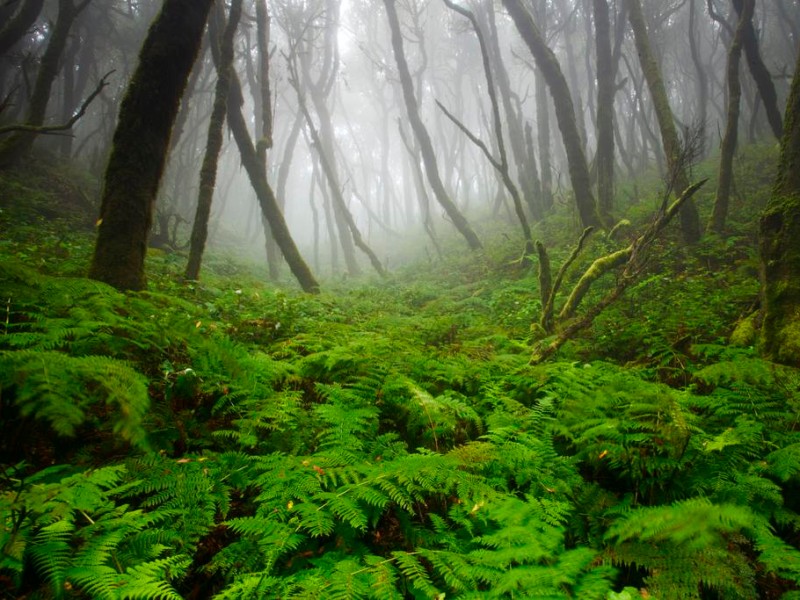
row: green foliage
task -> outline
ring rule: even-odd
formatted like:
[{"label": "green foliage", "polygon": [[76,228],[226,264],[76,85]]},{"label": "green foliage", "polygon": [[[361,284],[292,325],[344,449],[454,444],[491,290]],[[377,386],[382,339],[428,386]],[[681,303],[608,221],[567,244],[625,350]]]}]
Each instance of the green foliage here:
[{"label": "green foliage", "polygon": [[[0,464],[0,596],[42,598],[538,598],[591,599],[796,597],[800,588],[800,371],[758,359],[753,349],[724,343],[738,318],[751,312],[757,288],[744,216],[730,238],[706,240],[694,255],[669,238],[657,249],[651,275],[561,351],[562,361],[529,366],[530,324],[540,312],[535,276],[520,268],[517,239],[487,246],[486,255],[470,256],[456,249],[441,263],[415,264],[380,285],[362,282],[330,283],[318,298],[265,286],[240,263],[212,254],[202,283],[178,283],[183,257],[155,252],[150,259],[157,292],[124,294],[87,279],[43,275],[57,268],[44,256],[52,250],[69,253],[60,274],[78,274],[72,259],[89,254],[78,238],[49,231],[35,245],[32,227],[0,245],[0,277],[5,313],[0,322]],[[554,244],[575,238],[563,214],[538,226]]]}]

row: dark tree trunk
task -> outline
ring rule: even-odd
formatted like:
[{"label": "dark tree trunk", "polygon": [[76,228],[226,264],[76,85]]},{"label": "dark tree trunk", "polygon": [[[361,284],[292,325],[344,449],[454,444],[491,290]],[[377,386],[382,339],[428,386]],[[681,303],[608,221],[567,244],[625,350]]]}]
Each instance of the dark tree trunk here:
[{"label": "dark tree trunk", "polygon": [[272,234],[293,274],[304,291],[311,293],[319,293],[319,285],[301,255],[294,242],[276,198],[267,180],[265,164],[260,158],[247,130],[247,124],[242,113],[243,98],[240,84],[236,75],[231,75],[231,92],[228,103],[227,117],[229,126],[240,152],[241,159],[258,199],[264,217],[268,220]]},{"label": "dark tree trunk", "polygon": [[403,38],[394,0],[383,0],[386,9],[391,31],[391,40],[410,124],[419,145],[429,183],[438,201],[456,228],[466,240],[471,249],[476,250],[482,247],[479,239],[464,216],[449,197],[440,178],[438,167],[430,136],[420,116],[414,92],[411,74],[403,51]]},{"label": "dark tree trunk", "polygon": [[725,131],[721,147],[718,183],[709,229],[720,234],[724,231],[728,210],[729,200],[733,179],[733,160],[737,144],[741,94],[741,89],[739,69],[744,31],[747,24],[752,18],[755,0],[745,0],[744,9],[739,18],[739,22],[729,50],[727,69],[728,91],[728,111]]},{"label": "dark tree trunk", "polygon": [[605,221],[609,221],[613,209],[614,187],[614,130],[613,121],[614,113],[615,73],[612,56],[608,0],[593,0],[596,37],[597,71],[598,92],[597,97],[597,147],[596,162],[598,185],[598,208]]},{"label": "dark tree trunk", "polygon": [[144,263],[154,204],[163,172],[171,132],[186,83],[199,49],[209,11],[214,0],[165,0],[161,10],[151,26],[140,52],[138,65],[122,102],[111,154],[105,175],[97,239],[89,276],[123,290],[140,290],[146,287]]},{"label": "dark tree trunk", "polygon": [[591,187],[589,171],[577,124],[575,112],[568,86],[555,55],[548,46],[529,13],[520,0],[503,0],[504,5],[511,16],[521,36],[531,52],[549,87],[556,109],[556,115],[567,155],[570,176],[582,227],[596,226],[600,224]]},{"label": "dark tree trunk", "polygon": [[4,55],[27,33],[38,17],[44,4],[44,0],[24,0],[17,10],[0,31],[0,56]]},{"label": "dark tree trunk", "polygon": [[[628,0],[629,18],[634,34],[635,42],[641,65],[652,99],[658,122],[667,163],[669,179],[676,197],[680,196],[689,186],[683,149],[676,128],[658,63],[653,52],[648,36],[640,0]],[[689,199],[681,208],[680,221],[684,240],[691,245],[700,239],[701,231],[698,211],[693,200]]]},{"label": "dark tree trunk", "polygon": [[190,241],[190,250],[188,262],[184,277],[188,280],[198,280],[202,259],[208,234],[208,225],[216,182],[218,161],[223,142],[223,131],[229,94],[234,53],[233,40],[241,16],[242,0],[232,0],[228,21],[220,40],[219,30],[224,18],[224,13],[220,4],[209,28],[210,45],[214,54],[218,55],[215,61],[218,73],[212,110],[209,122],[206,149],[200,172],[199,188],[196,211]]},{"label": "dark tree trunk", "polygon": [[761,348],[764,355],[769,359],[800,368],[800,245],[798,241],[800,237],[800,57],[799,53],[787,106],[778,173],[772,196],[761,218],[760,227],[760,238],[763,323],[761,333]]},{"label": "dark tree trunk", "polygon": [[[770,126],[776,138],[780,139],[782,136],[783,122],[778,105],[777,94],[770,74],[760,55],[757,37],[751,17],[744,26],[743,45],[750,71],[764,105]],[[740,17],[743,11],[743,0],[732,0],[736,12]]]},{"label": "dark tree trunk", "polygon": [[[41,126],[44,122],[52,87],[60,69],[60,62],[67,44],[70,30],[76,18],[91,0],[83,0],[77,5],[73,4],[73,0],[59,0],[59,7],[58,16],[46,49],[42,57],[25,119],[25,124],[34,127]],[[16,162],[26,155],[30,150],[37,135],[35,132],[25,131],[12,134],[0,144],[0,169]]]}]

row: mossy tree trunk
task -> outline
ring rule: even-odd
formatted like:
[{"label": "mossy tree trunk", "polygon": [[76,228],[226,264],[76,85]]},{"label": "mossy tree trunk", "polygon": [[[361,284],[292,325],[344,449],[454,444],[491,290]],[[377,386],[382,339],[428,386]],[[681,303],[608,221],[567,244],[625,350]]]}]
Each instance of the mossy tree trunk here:
[{"label": "mossy tree trunk", "polygon": [[456,228],[466,240],[472,250],[480,249],[482,245],[478,237],[468,222],[450,198],[441,180],[431,138],[419,114],[411,73],[406,60],[403,47],[403,38],[394,0],[383,0],[386,10],[391,32],[391,41],[399,76],[410,125],[417,140],[428,180],[436,198]]},{"label": "mossy tree trunk", "polygon": [[555,55],[536,26],[530,14],[520,0],[503,0],[503,4],[511,16],[523,40],[527,45],[549,88],[555,105],[557,120],[567,155],[570,177],[581,222],[584,227],[598,226],[600,223],[591,186],[589,171],[579,131],[572,99],[568,86]]},{"label": "mossy tree trunk", "polygon": [[[627,0],[629,19],[634,35],[635,43],[641,66],[652,100],[660,130],[668,171],[668,176],[676,198],[690,185],[686,170],[684,150],[678,135],[659,66],[650,43],[640,0]],[[701,231],[699,216],[695,203],[691,199],[684,203],[679,216],[684,240],[692,245],[700,239]]]},{"label": "mossy tree trunk", "polygon": [[165,0],[160,12],[151,25],[139,55],[139,61],[122,102],[111,154],[105,174],[97,239],[89,276],[123,290],[139,290],[146,287],[144,265],[155,200],[163,172],[172,129],[187,80],[199,50],[204,29],[213,0]]},{"label": "mossy tree trunk", "polygon": [[737,144],[741,97],[741,86],[739,70],[743,37],[746,26],[751,21],[756,0],[745,0],[744,9],[739,18],[739,22],[729,50],[727,68],[728,98],[728,111],[726,121],[726,126],[721,148],[718,183],[709,229],[717,233],[723,233],[727,217],[730,193],[733,180],[733,160]]},{"label": "mossy tree trunk", "polygon": [[220,5],[209,29],[210,44],[213,52],[218,52],[217,69],[218,77],[215,88],[215,94],[208,129],[206,148],[200,172],[200,180],[196,211],[190,241],[190,250],[188,262],[184,277],[188,280],[198,280],[208,233],[208,224],[216,181],[218,161],[223,142],[223,131],[229,94],[234,54],[234,37],[241,16],[242,0],[232,0],[228,20],[220,39],[219,30],[225,16]]},{"label": "mossy tree trunk", "polygon": [[761,334],[761,350],[768,359],[800,368],[800,242],[800,147],[800,57],[799,53],[786,110],[778,173],[772,196],[761,218],[760,227],[760,240],[763,320]]},{"label": "mossy tree trunk", "polygon": [[[742,41],[750,72],[756,84],[759,95],[763,102],[769,124],[774,134],[779,140],[782,136],[783,122],[778,105],[777,95],[771,74],[764,63],[760,54],[757,36],[752,21],[752,13],[745,23]],[[743,13],[745,0],[732,0],[735,9],[740,18]]]}]

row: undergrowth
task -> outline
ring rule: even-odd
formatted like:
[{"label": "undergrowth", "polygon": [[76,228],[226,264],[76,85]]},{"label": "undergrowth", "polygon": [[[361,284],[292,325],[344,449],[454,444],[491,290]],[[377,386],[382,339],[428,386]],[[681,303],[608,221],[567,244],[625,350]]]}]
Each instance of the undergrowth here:
[{"label": "undergrowth", "polygon": [[[664,239],[647,276],[551,362],[530,366],[530,327],[540,314],[536,280],[501,243],[483,256],[454,255],[441,262],[408,266],[384,283],[331,283],[319,298],[264,285],[242,266],[210,268],[200,283],[177,283],[182,258],[160,253],[151,256],[151,292],[124,294],[78,276],[72,256],[86,256],[90,234],[76,233],[62,273],[45,257],[61,240],[55,227],[22,257],[26,231],[1,245],[0,394],[0,598],[448,598],[703,599],[800,597],[800,372],[760,360],[752,347],[726,343],[736,321],[751,312],[757,291],[750,251],[713,239],[701,253],[688,254],[675,239]],[[588,254],[606,251],[613,243],[598,236]],[[614,281],[600,281],[592,293],[598,298]],[[557,220],[541,233],[556,236]],[[566,277],[576,279],[581,262]]]}]

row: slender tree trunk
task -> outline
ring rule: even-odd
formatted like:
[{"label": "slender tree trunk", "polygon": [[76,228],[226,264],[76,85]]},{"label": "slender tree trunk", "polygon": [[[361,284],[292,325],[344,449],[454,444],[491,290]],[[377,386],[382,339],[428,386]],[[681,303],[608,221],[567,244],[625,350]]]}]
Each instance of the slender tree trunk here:
[{"label": "slender tree trunk", "polygon": [[[696,25],[697,15],[696,4],[697,0],[690,0],[689,7],[689,33],[690,51],[697,79],[697,109],[695,118],[697,123],[697,126],[701,128],[700,139],[699,157],[704,157],[706,152],[706,137],[708,116],[709,88],[708,77],[706,72],[706,68],[701,59],[701,53],[698,47],[698,34]],[[702,7],[700,11],[702,15]]]},{"label": "slender tree trunk", "polygon": [[242,113],[243,98],[238,77],[232,72],[231,79],[231,92],[228,103],[227,116],[229,126],[239,149],[243,166],[247,172],[258,199],[264,217],[268,220],[271,232],[293,274],[304,291],[311,293],[319,293],[319,285],[301,255],[295,244],[274,194],[267,180],[265,164],[260,158],[247,130],[247,124]]},{"label": "slender tree trunk", "polygon": [[429,198],[424,183],[424,178],[420,164],[418,149],[413,146],[404,132],[402,123],[398,122],[399,134],[408,154],[408,163],[411,167],[422,220],[423,227],[434,246],[439,257],[442,257],[441,249],[436,234],[434,224],[431,217],[430,204]]},{"label": "slender tree trunk", "polygon": [[391,40],[410,124],[418,142],[429,183],[438,201],[456,228],[466,240],[470,248],[474,250],[482,248],[482,244],[466,219],[449,197],[440,178],[438,167],[430,136],[421,119],[414,93],[411,74],[404,54],[402,34],[394,0],[383,0],[386,10],[391,31]]},{"label": "slender tree trunk", "polygon": [[[58,16],[46,49],[42,58],[24,124],[36,127],[41,126],[44,122],[53,84],[60,70],[60,63],[66,47],[70,30],[76,18],[91,0],[83,0],[77,5],[73,4],[73,0],[59,0],[59,7]],[[30,150],[37,136],[35,132],[26,131],[13,134],[9,136],[0,145],[0,168],[13,164],[25,156]]]},{"label": "slender tree trunk", "polygon": [[487,25],[487,50],[491,60],[492,70],[496,75],[496,82],[506,119],[512,156],[524,198],[534,220],[542,219],[543,215],[542,201],[537,192],[537,182],[527,176],[536,168],[534,155],[527,152],[523,134],[524,129],[523,124],[522,113],[513,105],[511,88],[507,71],[503,62],[496,25],[493,2],[485,1],[482,5],[482,15]]},{"label": "slender tree trunk", "polygon": [[[745,25],[743,40],[744,49],[750,71],[764,105],[770,126],[776,138],[782,138],[783,120],[778,107],[777,94],[770,74],[760,55],[757,37],[751,16]],[[740,17],[743,11],[743,0],[732,0],[736,12]]]},{"label": "slender tree trunk", "polygon": [[[184,277],[188,280],[198,280],[202,259],[208,234],[208,224],[216,181],[218,160],[223,141],[223,131],[229,94],[234,55],[233,40],[241,16],[242,0],[232,0],[228,20],[220,40],[219,30],[225,15],[220,4],[209,30],[210,44],[214,53],[219,54],[216,63],[218,76],[212,110],[209,122],[206,149],[200,172],[200,181],[196,212],[190,240],[190,250],[188,262]],[[214,48],[219,43],[219,50]]]},{"label": "slender tree trunk", "polygon": [[[297,81],[293,78],[292,83],[297,93],[299,106],[306,120],[307,127],[312,140],[313,145],[317,150],[321,166],[328,182],[335,208],[344,219],[355,245],[367,255],[373,267],[379,275],[386,276],[385,271],[377,257],[371,249],[364,241],[352,215],[349,210],[344,199],[331,163],[332,157],[328,156],[308,110]],[[349,269],[351,274],[359,274],[352,269]]]},{"label": "slender tree trunk", "polygon": [[[492,120],[497,149],[500,156],[499,161],[492,159],[487,149],[486,153],[495,167],[501,174],[503,181],[512,197],[517,217],[520,223],[525,241],[530,247],[526,247],[528,253],[533,251],[531,230],[522,204],[522,200],[516,186],[511,178],[503,133],[499,106],[490,61],[489,49],[482,31],[474,14],[470,11],[454,4],[449,0],[444,0],[446,6],[469,20],[478,39],[492,112]],[[525,177],[525,171],[521,171],[519,177]]]},{"label": "slender tree trunk", "polygon": [[536,70],[535,78],[536,116],[537,128],[537,140],[540,163],[542,204],[544,212],[549,211],[553,205],[551,152],[550,133],[550,118],[549,101],[547,96],[546,83],[540,69]]},{"label": "slender tree trunk", "polygon": [[568,86],[555,55],[548,46],[529,13],[520,0],[503,0],[504,5],[511,16],[521,36],[530,50],[550,89],[556,109],[556,115],[567,155],[570,176],[581,223],[584,227],[600,225],[593,195],[588,167],[577,124],[575,112]]},{"label": "slender tree trunk", "polygon": [[0,30],[0,56],[5,55],[28,31],[39,16],[44,4],[44,0],[23,0],[17,10]]},{"label": "slender tree trunk", "polygon": [[614,187],[614,129],[613,122],[614,112],[615,76],[612,55],[608,0],[593,0],[596,37],[597,71],[598,92],[597,97],[597,145],[596,164],[598,179],[598,207],[605,220],[610,222],[613,209]]},{"label": "slender tree trunk", "polygon": [[144,264],[154,205],[163,172],[171,132],[186,83],[199,49],[205,25],[213,0],[165,0],[160,13],[151,26],[140,53],[138,65],[123,99],[111,154],[105,176],[97,239],[89,276],[123,290],[140,290],[146,287]]},{"label": "slender tree trunk", "polygon": [[745,4],[729,50],[727,69],[728,91],[728,111],[725,131],[721,147],[718,185],[709,228],[710,230],[720,234],[724,231],[728,210],[729,200],[733,177],[733,161],[737,143],[740,110],[741,90],[739,69],[744,32],[747,23],[751,21],[754,8],[755,0],[744,0]]},{"label": "slender tree trunk", "polygon": [[[256,116],[260,131],[256,145],[257,152],[264,163],[267,164],[267,151],[273,147],[273,132],[272,97],[270,77],[270,68],[269,45],[271,32],[270,28],[271,22],[266,0],[255,0],[256,18],[256,45],[258,52],[258,67],[256,75],[257,87],[253,92],[257,99],[258,110]],[[267,258],[270,281],[278,281],[280,274],[281,255],[276,243],[272,236],[268,222],[262,217],[262,225],[265,237],[265,250]],[[281,191],[276,190],[278,201],[282,211],[284,207],[282,202],[284,196]]]},{"label": "slender tree trunk", "polygon": [[799,52],[787,107],[778,173],[772,196],[761,218],[760,225],[760,239],[763,323],[761,333],[761,350],[768,359],[800,368],[800,245],[798,241],[800,237],[800,56]]},{"label": "slender tree trunk", "polygon": [[[635,42],[644,75],[649,89],[659,126],[671,184],[677,198],[689,185],[689,180],[686,173],[685,156],[676,128],[658,63],[653,52],[648,36],[640,0],[627,0],[629,4],[629,20],[634,33]],[[701,235],[699,216],[695,203],[690,199],[681,207],[680,222],[684,240],[690,244],[696,243]]]}]

